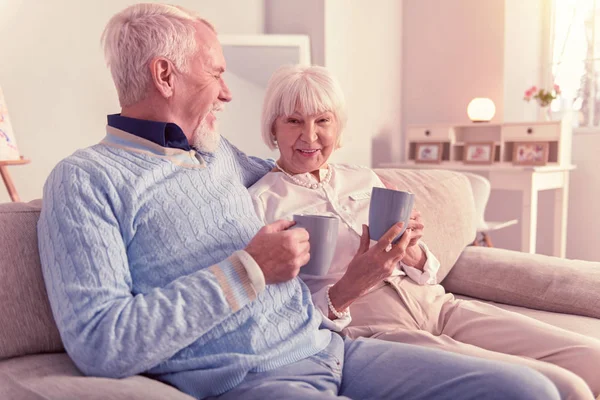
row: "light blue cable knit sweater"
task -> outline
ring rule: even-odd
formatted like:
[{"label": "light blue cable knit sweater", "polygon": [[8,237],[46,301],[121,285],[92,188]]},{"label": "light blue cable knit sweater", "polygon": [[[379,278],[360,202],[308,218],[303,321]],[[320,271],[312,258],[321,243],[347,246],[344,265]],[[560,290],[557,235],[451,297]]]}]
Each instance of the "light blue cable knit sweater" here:
[{"label": "light blue cable knit sweater", "polygon": [[215,154],[201,157],[192,151],[164,148],[146,140],[109,127],[107,137],[98,145],[78,151],[58,164],[51,174],[44,188],[44,203],[38,226],[39,247],[45,281],[54,316],[67,352],[84,374],[119,378],[145,372],[197,398],[220,394],[238,385],[248,372],[269,370],[305,358],[323,349],[330,342],[331,332],[318,329],[322,318],[313,305],[306,285],[297,279],[279,285],[269,285],[257,295],[239,258],[231,254],[245,247],[261,226],[246,188],[262,176],[269,167],[265,162],[247,157],[224,139]]}]

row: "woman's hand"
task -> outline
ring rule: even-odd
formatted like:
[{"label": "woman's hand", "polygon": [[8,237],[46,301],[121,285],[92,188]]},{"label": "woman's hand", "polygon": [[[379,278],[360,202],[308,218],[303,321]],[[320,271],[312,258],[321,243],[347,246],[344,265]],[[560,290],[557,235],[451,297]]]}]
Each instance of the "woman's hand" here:
[{"label": "woman's hand", "polygon": [[418,242],[423,236],[424,223],[422,221],[420,212],[416,210],[413,210],[410,217],[407,230],[411,230],[411,238],[406,251],[406,254],[402,261],[405,264],[416,268],[422,270],[426,262],[426,255],[418,244]]},{"label": "woman's hand", "polygon": [[[411,239],[411,231],[407,230],[396,244],[391,245],[392,241],[400,232],[404,224],[401,222],[396,224],[386,232],[376,244],[369,248],[370,243],[368,226],[364,225],[359,248],[355,256],[348,266],[346,273],[337,283],[330,288],[329,293],[330,299],[335,309],[340,311],[344,310],[355,300],[363,295],[372,287],[390,276],[400,261],[405,256],[407,247]],[[334,316],[330,312],[330,318]]]},{"label": "woman's hand", "polygon": [[409,243],[409,247],[416,245],[417,243],[423,236],[424,224],[421,218],[421,212],[413,209],[408,223],[407,230],[411,230],[411,238]]}]

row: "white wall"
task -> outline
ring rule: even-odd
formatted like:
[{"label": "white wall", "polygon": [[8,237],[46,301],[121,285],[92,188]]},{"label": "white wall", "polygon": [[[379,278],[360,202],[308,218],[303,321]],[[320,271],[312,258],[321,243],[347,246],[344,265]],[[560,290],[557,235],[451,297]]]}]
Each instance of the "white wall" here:
[{"label": "white wall", "polygon": [[505,0],[504,39],[504,122],[536,120],[538,106],[533,102],[528,103],[522,100],[525,90],[533,85],[540,86],[542,75],[542,0]]},{"label": "white wall", "polygon": [[494,101],[497,111],[493,121],[502,121],[504,117],[503,86],[504,60],[503,54],[504,44],[504,0],[460,0],[450,1],[428,0],[404,0],[403,35],[403,55],[404,61],[402,65],[403,99],[403,125],[426,123],[460,123],[469,122],[466,111],[469,101],[475,97],[489,97]]},{"label": "white wall", "polygon": [[265,0],[265,33],[278,34],[302,34],[309,35],[311,40],[311,59],[313,64],[318,65],[325,65],[325,13],[324,0]]},{"label": "white wall", "polygon": [[[94,144],[103,138],[107,114],[119,112],[115,89],[104,63],[99,41],[104,26],[112,15],[136,1],[130,0],[105,0],[96,2],[75,0],[12,0],[0,2],[0,35],[2,39],[2,55],[0,61],[0,84],[4,89],[6,100],[21,153],[32,160],[32,164],[10,168],[21,198],[25,201],[41,197],[43,184],[48,174],[57,162],[77,149]],[[262,33],[264,22],[264,0],[174,0],[169,2],[196,10],[215,25],[219,32],[225,34]],[[0,186],[0,202],[10,201],[4,189]]]},{"label": "white wall", "polygon": [[[344,135],[344,145],[333,157],[334,161],[360,164],[372,166],[372,158],[382,158],[389,157],[387,151],[399,143],[401,132],[400,118],[402,94],[401,76],[402,56],[402,2],[395,0],[380,0],[376,1],[356,0],[349,2],[345,0],[328,0],[326,4],[326,40],[325,44],[326,64],[339,79],[346,96],[348,111],[348,124]],[[380,146],[381,142],[388,143],[388,146]]]}]

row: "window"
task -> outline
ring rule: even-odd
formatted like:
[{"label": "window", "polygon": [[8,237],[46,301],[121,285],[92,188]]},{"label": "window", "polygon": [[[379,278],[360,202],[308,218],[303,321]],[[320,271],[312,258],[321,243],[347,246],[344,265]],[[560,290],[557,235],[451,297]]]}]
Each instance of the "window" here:
[{"label": "window", "polygon": [[562,94],[552,105],[553,112],[571,108],[574,112],[575,125],[580,127],[595,128],[600,127],[600,0],[553,0],[553,10],[552,69],[552,74],[555,83],[561,87]]}]

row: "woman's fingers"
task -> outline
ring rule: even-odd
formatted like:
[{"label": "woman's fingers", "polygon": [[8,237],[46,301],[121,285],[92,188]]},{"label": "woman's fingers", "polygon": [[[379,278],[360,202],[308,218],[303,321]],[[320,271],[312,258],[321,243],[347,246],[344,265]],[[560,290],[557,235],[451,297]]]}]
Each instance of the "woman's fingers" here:
[{"label": "woman's fingers", "polygon": [[424,224],[421,218],[421,212],[416,210],[412,210],[411,216],[409,220],[408,227],[414,231],[424,230]]},{"label": "woman's fingers", "polygon": [[411,213],[410,219],[412,219],[419,220],[421,216],[421,212],[415,209],[413,209]]},{"label": "woman's fingers", "polygon": [[370,244],[370,238],[369,229],[367,225],[363,224],[362,227],[362,233],[359,247],[356,253],[356,255],[358,255],[363,254],[369,250]]},{"label": "woman's fingers", "polygon": [[393,245],[391,250],[389,251],[389,255],[394,258],[394,261],[397,262],[401,260],[404,256],[406,252],[406,249],[410,242],[412,236],[412,232],[407,229],[403,234],[399,241],[394,245]]},{"label": "woman's fingers", "polygon": [[424,224],[421,218],[421,212],[413,209],[409,222],[408,227],[411,231],[411,239],[408,245],[409,247],[416,245],[423,235]]},{"label": "woman's fingers", "polygon": [[408,224],[408,229],[412,229],[414,231],[418,231],[423,230],[424,226],[425,225],[421,222],[416,220],[410,220]]},{"label": "woman's fingers", "polygon": [[422,238],[423,234],[423,230],[421,227],[420,229],[416,228],[410,228],[406,229],[411,231],[411,245],[412,245]]},{"label": "woman's fingers", "polygon": [[384,251],[401,232],[404,226],[404,222],[398,222],[391,227],[379,240],[376,245],[379,250]]}]

